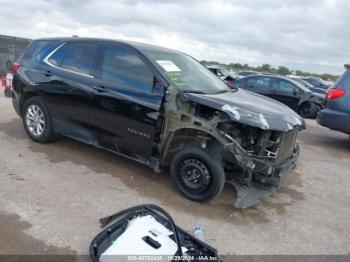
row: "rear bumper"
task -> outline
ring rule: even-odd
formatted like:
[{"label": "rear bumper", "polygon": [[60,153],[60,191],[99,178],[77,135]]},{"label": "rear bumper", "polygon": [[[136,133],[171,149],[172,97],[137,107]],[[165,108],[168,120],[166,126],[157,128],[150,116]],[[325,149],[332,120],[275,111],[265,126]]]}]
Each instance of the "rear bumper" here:
[{"label": "rear bumper", "polygon": [[[292,172],[296,165],[299,157],[299,149],[297,146],[294,151],[292,156],[286,161],[282,164],[274,167],[272,173],[269,177],[270,182],[265,184],[258,182],[255,178],[249,186],[245,186],[241,184],[234,180],[226,181],[235,187],[237,194],[237,198],[233,205],[237,208],[247,208],[252,206],[256,204],[266,198],[270,196],[279,189],[282,182],[287,175]],[[259,174],[254,174],[254,176],[259,176]]]},{"label": "rear bumper", "polygon": [[338,111],[330,109],[326,108],[328,109],[321,110],[318,115],[317,120],[317,121],[320,125],[331,129],[350,134],[350,114],[348,113]]}]

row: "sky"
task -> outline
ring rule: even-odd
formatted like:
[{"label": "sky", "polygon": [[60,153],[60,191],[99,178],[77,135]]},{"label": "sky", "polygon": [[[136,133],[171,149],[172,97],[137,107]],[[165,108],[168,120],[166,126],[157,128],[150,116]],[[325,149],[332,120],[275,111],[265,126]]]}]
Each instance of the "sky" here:
[{"label": "sky", "polygon": [[350,40],[350,0],[233,0],[229,1],[219,0],[128,0],[18,0],[14,1],[0,0],[0,34],[32,38],[63,36],[99,37],[130,40],[149,43],[179,50],[189,54],[199,60],[213,60],[225,63],[245,63],[255,66],[267,63],[276,67],[282,65],[294,70],[296,69],[310,72],[340,74],[344,71],[343,65],[350,62],[350,51],[348,47]]}]

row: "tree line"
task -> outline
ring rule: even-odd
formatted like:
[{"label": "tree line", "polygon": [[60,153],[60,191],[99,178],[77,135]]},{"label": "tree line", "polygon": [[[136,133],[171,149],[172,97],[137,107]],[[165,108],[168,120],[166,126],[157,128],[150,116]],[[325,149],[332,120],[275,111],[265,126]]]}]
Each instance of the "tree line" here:
[{"label": "tree line", "polygon": [[221,66],[227,69],[240,70],[246,70],[260,72],[272,73],[282,75],[287,75],[294,74],[298,76],[314,76],[322,78],[323,80],[327,80],[336,81],[339,76],[326,73],[322,74],[320,74],[304,72],[300,70],[291,70],[288,68],[284,66],[280,66],[277,68],[275,68],[268,64],[262,64],[264,65],[254,67],[247,64],[234,63],[226,64],[220,63],[216,61],[210,61],[202,60],[201,63],[205,65],[216,65]]}]

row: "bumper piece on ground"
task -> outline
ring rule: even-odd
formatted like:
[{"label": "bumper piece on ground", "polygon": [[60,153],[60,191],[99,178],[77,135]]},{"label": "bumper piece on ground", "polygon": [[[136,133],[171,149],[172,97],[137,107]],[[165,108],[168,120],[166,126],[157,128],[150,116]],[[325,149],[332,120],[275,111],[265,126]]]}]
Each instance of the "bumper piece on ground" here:
[{"label": "bumper piece on ground", "polygon": [[276,191],[280,188],[280,184],[289,173],[295,168],[299,155],[299,150],[297,150],[290,159],[276,169],[277,174],[274,174],[274,176],[278,176],[279,182],[277,186],[264,186],[253,182],[248,186],[244,186],[232,179],[233,180],[226,181],[230,184],[234,186],[237,193],[237,198],[234,203],[234,207],[239,208],[247,208],[252,206],[258,203],[264,199],[272,195]]}]

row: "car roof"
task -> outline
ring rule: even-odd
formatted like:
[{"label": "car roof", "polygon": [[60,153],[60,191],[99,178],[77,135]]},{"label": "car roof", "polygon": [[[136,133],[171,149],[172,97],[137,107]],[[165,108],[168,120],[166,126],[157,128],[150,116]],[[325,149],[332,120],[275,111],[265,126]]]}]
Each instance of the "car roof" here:
[{"label": "car roof", "polygon": [[145,43],[137,42],[122,40],[111,39],[99,38],[76,37],[75,37],[56,37],[52,38],[43,38],[33,40],[35,41],[53,41],[74,42],[78,42],[82,41],[87,42],[99,42],[97,41],[103,42],[107,42],[111,43],[122,44],[136,49],[142,52],[145,51],[160,51],[174,53],[182,53],[182,52],[175,50],[163,47]]},{"label": "car roof", "polygon": [[304,77],[302,76],[288,75],[287,78],[292,79],[298,79],[303,80]]}]

